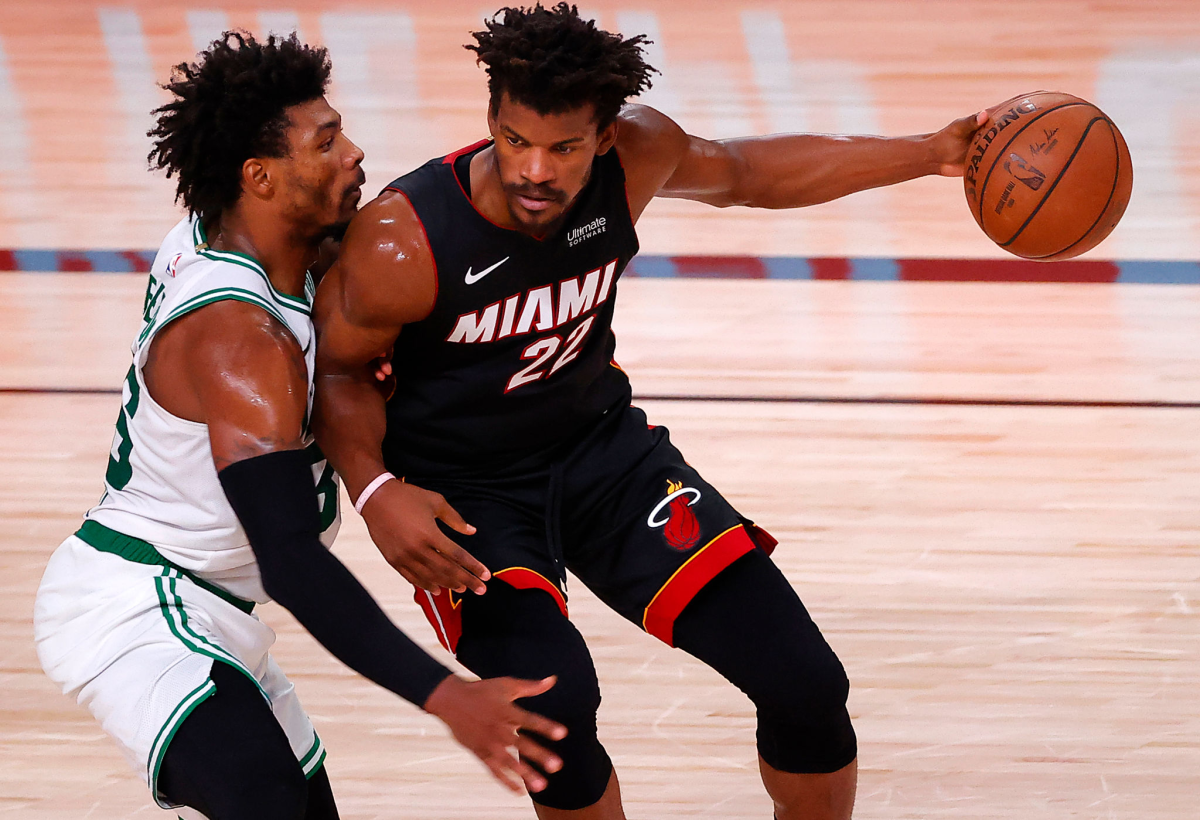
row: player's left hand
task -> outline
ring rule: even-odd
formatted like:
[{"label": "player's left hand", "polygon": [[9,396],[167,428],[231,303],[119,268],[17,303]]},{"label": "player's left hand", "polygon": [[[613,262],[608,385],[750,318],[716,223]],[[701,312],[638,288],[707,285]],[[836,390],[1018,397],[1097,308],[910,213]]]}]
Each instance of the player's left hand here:
[{"label": "player's left hand", "polygon": [[930,138],[930,145],[934,160],[938,168],[937,173],[944,176],[963,176],[967,151],[976,133],[988,122],[990,115],[986,109],[976,114],[955,120]]},{"label": "player's left hand", "polygon": [[556,742],[566,736],[568,730],[560,724],[515,705],[514,700],[536,696],[549,690],[557,682],[554,677],[536,681],[506,677],[467,682],[451,674],[435,689],[424,705],[426,711],[441,719],[450,729],[455,739],[483,762],[498,781],[514,792],[520,792],[522,783],[531,792],[541,791],[548,784],[542,772],[553,773],[562,768],[562,759],[532,738],[532,733]]}]

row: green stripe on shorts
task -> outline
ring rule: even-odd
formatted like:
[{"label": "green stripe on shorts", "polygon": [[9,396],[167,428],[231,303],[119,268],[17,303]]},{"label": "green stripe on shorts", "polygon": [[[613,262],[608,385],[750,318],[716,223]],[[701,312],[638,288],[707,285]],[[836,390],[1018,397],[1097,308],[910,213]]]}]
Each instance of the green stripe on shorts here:
[{"label": "green stripe on shorts", "polygon": [[148,777],[152,795],[161,807],[170,808],[159,800],[157,783],[165,753],[171,741],[183,722],[198,705],[216,692],[216,684],[210,679],[206,679],[205,682],[191,692],[177,705],[160,730],[151,747],[148,763]]}]

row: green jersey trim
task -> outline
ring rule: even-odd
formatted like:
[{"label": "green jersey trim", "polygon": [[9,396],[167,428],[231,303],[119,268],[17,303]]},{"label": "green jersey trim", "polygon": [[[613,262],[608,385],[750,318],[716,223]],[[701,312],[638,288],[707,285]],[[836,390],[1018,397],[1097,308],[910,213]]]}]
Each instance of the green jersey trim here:
[{"label": "green jersey trim", "polygon": [[78,538],[99,551],[112,554],[134,563],[161,566],[173,570],[186,577],[198,586],[215,595],[248,614],[254,609],[255,603],[241,599],[177,566],[164,557],[148,542],[115,531],[93,520],[86,520],[76,534]]},{"label": "green jersey trim", "polygon": [[211,260],[236,264],[254,271],[262,277],[268,286],[272,295],[285,307],[309,315],[311,311],[311,299],[309,295],[308,278],[306,274],[305,297],[296,297],[278,291],[270,280],[260,262],[249,255],[237,252],[216,250],[209,247],[206,235],[200,218],[196,216],[193,226],[193,235],[196,252],[200,255]]},{"label": "green jersey trim", "polygon": [[226,300],[235,301],[240,301],[260,307],[285,326],[290,331],[291,330],[283,316],[275,306],[255,292],[241,288],[231,287],[225,287],[203,292],[177,305],[165,319],[159,324],[159,328],[184,315],[215,302]]}]

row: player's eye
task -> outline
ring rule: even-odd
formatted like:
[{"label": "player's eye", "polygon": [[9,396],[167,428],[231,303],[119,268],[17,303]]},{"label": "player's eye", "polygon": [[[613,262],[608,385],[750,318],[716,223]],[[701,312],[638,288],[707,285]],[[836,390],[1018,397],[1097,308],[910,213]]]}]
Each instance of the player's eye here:
[{"label": "player's eye", "polygon": [[566,155],[570,153],[574,150],[573,146],[560,145],[555,148],[559,154]]},{"label": "player's eye", "polygon": [[518,138],[511,136],[506,136],[508,143],[513,146],[519,146],[522,141]]}]

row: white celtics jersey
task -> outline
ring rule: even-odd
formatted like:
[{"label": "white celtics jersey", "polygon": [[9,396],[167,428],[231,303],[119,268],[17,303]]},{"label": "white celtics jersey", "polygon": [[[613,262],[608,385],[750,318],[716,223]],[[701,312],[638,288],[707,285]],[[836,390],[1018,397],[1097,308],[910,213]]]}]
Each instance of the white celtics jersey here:
[{"label": "white celtics jersey", "polygon": [[[173,320],[218,300],[237,300],[257,306],[287,326],[303,350],[308,371],[308,409],[311,413],[315,339],[310,310],[314,288],[311,278],[307,279],[304,299],[277,292],[259,263],[247,255],[209,249],[199,218],[182,220],[167,236],[155,258],[146,293],[142,328],[132,346],[133,363],[123,385],[122,403],[105,478],[106,490],[99,504],[87,513],[87,519],[111,530],[149,543],[166,560],[246,600],[267,601],[248,540],[218,481],[206,425],[178,418],[157,405],[144,385],[143,368],[156,333]],[[321,508],[324,541],[328,547],[338,527],[337,479],[310,437],[308,441]]]}]

